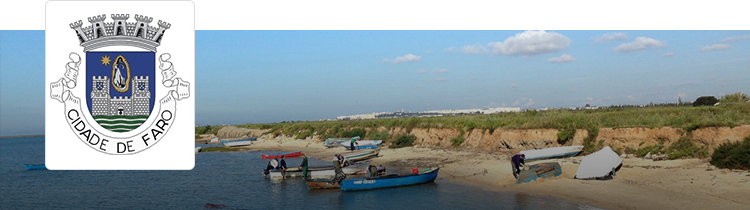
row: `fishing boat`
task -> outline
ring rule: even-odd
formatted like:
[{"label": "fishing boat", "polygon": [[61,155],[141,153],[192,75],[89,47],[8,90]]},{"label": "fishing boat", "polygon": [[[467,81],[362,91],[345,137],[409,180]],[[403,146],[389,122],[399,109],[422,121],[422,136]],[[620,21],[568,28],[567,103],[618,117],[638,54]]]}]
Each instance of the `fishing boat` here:
[{"label": "fishing boat", "polygon": [[307,185],[308,185],[310,189],[340,189],[339,183],[337,182],[332,181],[332,179],[311,179],[307,180]]},{"label": "fishing boat", "polygon": [[362,171],[362,172],[366,170],[370,165],[370,162],[372,161],[368,161],[364,162],[358,162],[351,165],[347,166],[341,168],[342,172],[348,175],[355,174]]},{"label": "fishing boat", "polygon": [[266,154],[261,154],[263,160],[264,159],[280,158],[283,156],[287,158],[298,157],[302,154],[301,151],[296,151],[292,152],[285,152]]},{"label": "fishing boat", "polygon": [[525,154],[525,160],[533,160],[553,158],[558,158],[573,157],[579,154],[582,150],[584,146],[565,146],[561,147],[556,147],[522,151],[518,154]]},{"label": "fishing boat", "polygon": [[435,168],[433,169],[427,169],[419,170],[417,174],[401,175],[396,175],[394,174],[385,176],[373,177],[361,179],[353,179],[341,181],[340,186],[342,191],[350,191],[365,190],[395,187],[406,186],[420,184],[434,181],[437,177],[440,168]]},{"label": "fishing boat", "polygon": [[[322,179],[334,177],[335,175],[334,166],[323,166],[319,167],[308,167],[308,177],[313,179],[317,179],[322,178]],[[285,172],[285,177],[304,177],[303,171],[296,167],[291,168],[287,168]],[[268,178],[275,179],[282,178],[281,171],[280,169],[273,169],[275,170],[270,170],[267,176]]]},{"label": "fishing boat", "polygon": [[542,163],[529,166],[529,170],[522,170],[517,177],[516,182],[518,184],[529,182],[536,180],[540,178],[547,178],[554,177],[558,176],[562,174],[562,170],[559,163],[555,162],[548,163]]},{"label": "fishing boat", "polygon": [[200,152],[202,147],[195,147],[195,152],[196,154]]},{"label": "fishing boat", "polygon": [[348,142],[352,140],[353,139],[358,140],[361,138],[358,136],[354,136],[356,137],[348,138],[330,138],[325,141],[324,144],[327,148],[332,148],[338,146],[339,146],[344,142]]},{"label": "fishing boat", "polygon": [[[383,141],[381,140],[357,140],[359,141],[355,141],[355,149],[375,149],[382,145]],[[346,148],[347,149],[351,149],[351,142],[343,142],[342,141],[341,146]]]},{"label": "fishing boat", "polygon": [[44,165],[46,164],[24,164],[25,168],[28,170],[47,170],[46,166]]},{"label": "fishing boat", "polygon": [[359,161],[366,160],[371,158],[376,157],[379,155],[379,149],[374,149],[376,150],[369,150],[365,151],[348,153],[342,154],[346,160],[355,161]]},{"label": "fishing boat", "polygon": [[257,137],[253,137],[251,138],[236,140],[232,140],[226,141],[222,140],[221,143],[224,144],[225,147],[242,146],[247,146],[252,144],[252,140],[253,141],[257,139]]}]

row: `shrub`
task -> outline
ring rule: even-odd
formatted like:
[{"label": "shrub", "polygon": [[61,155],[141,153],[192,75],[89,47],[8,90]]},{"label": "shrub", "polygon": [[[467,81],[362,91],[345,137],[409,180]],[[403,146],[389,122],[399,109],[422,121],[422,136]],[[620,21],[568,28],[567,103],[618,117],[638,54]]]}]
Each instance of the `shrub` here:
[{"label": "shrub", "polygon": [[597,127],[590,127],[586,130],[588,130],[588,136],[583,140],[584,152],[585,154],[589,154],[597,151],[599,149],[597,149],[595,144],[595,140],[598,136],[599,128]]},{"label": "shrub", "polygon": [[750,135],[742,141],[731,143],[725,143],[721,145],[715,149],[710,162],[711,164],[720,168],[739,169],[745,170],[750,169]]},{"label": "shrub", "polygon": [[653,145],[651,146],[645,147],[637,150],[635,154],[638,157],[643,157],[649,153],[654,154],[659,154],[663,153],[663,145]]},{"label": "shrub", "polygon": [[453,146],[460,146],[465,140],[463,136],[462,135],[460,136],[455,137],[450,140]]},{"label": "shrub", "polygon": [[687,137],[682,137],[676,142],[671,145],[667,148],[666,152],[670,160],[671,159],[676,159],[686,157],[703,158],[708,157],[708,150],[704,147],[700,147],[696,146],[693,140]]},{"label": "shrub", "polygon": [[367,137],[368,139],[377,140],[387,140],[388,138],[389,132],[388,130],[384,130],[380,131],[374,129],[372,130],[371,130]]},{"label": "shrub", "polygon": [[366,131],[364,129],[360,128],[356,128],[350,130],[344,131],[341,133],[341,137],[346,138],[351,138],[357,136],[358,136],[362,137],[366,135]]},{"label": "shrub", "polygon": [[748,101],[748,97],[745,93],[739,92],[735,92],[737,93],[729,94],[722,96],[720,102],[724,103],[737,102],[744,102]]},{"label": "shrub", "polygon": [[693,102],[693,106],[712,106],[715,104],[719,102],[719,101],[716,97],[712,96],[700,96],[702,97],[697,98],[695,102]]},{"label": "shrub", "polygon": [[388,147],[391,148],[400,148],[405,147],[412,146],[413,142],[416,140],[416,136],[412,135],[402,135],[392,142],[392,144]]},{"label": "shrub", "polygon": [[314,130],[310,129],[309,130],[299,133],[296,137],[296,139],[304,139],[312,135],[313,131]]},{"label": "shrub", "polygon": [[572,128],[568,128],[564,129],[561,129],[557,134],[558,140],[557,138],[558,143],[562,145],[566,144],[569,140],[573,139],[574,136],[576,132],[576,129]]}]

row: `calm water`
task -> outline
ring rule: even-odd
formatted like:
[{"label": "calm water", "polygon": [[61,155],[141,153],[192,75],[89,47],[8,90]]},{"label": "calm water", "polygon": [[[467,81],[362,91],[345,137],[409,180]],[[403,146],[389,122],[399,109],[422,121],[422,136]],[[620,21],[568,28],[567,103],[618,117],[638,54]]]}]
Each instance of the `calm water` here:
[{"label": "calm water", "polygon": [[[196,155],[195,169],[187,171],[27,171],[22,163],[44,163],[44,137],[0,139],[0,209],[202,209],[206,203],[220,204],[239,209],[359,209],[363,208],[390,209],[519,209],[595,209],[588,206],[551,198],[490,191],[475,187],[460,184],[439,178],[436,182],[417,186],[369,191],[343,193],[339,191],[309,191],[301,178],[273,181],[264,178],[260,173],[267,163],[256,152],[202,153]],[[302,159],[288,159],[288,165],[297,166]],[[311,158],[310,166],[328,164]]]}]

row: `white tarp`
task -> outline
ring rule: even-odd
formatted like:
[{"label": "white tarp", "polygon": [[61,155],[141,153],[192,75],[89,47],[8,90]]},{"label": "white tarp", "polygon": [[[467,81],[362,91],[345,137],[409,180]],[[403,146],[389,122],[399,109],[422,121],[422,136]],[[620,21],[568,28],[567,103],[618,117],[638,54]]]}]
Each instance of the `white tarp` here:
[{"label": "white tarp", "polygon": [[591,179],[598,178],[606,176],[611,173],[613,169],[617,168],[623,161],[608,145],[600,150],[584,157],[582,159],[576,174],[576,179]]}]

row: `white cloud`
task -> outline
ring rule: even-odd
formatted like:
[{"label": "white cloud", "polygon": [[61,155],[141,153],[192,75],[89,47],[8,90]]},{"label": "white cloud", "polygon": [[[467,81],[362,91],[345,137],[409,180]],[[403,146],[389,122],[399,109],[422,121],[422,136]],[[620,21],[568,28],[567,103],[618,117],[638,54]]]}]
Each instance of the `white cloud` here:
[{"label": "white cloud", "polygon": [[525,106],[530,106],[536,103],[532,100],[534,99],[522,97],[521,99],[515,101],[512,105],[515,106],[519,106],[523,104]]},{"label": "white cloud", "polygon": [[746,36],[732,37],[727,38],[722,40],[722,42],[730,42],[737,41],[741,40],[750,39],[750,35]]},{"label": "white cloud", "polygon": [[674,53],[672,52],[668,52],[664,54],[663,57],[670,57],[674,56]]},{"label": "white cloud", "polygon": [[595,43],[605,43],[610,41],[623,40],[628,39],[628,36],[624,33],[606,33],[602,35],[597,37],[592,38]]},{"label": "white cloud", "polygon": [[434,68],[433,73],[441,74],[443,73],[447,73],[450,71],[446,69],[435,69]]},{"label": "white cloud", "polygon": [[460,48],[462,53],[469,54],[479,54],[488,53],[489,51],[487,47],[477,44],[473,45],[470,45],[464,46]]},{"label": "white cloud", "polygon": [[637,37],[633,42],[621,44],[614,48],[614,51],[623,52],[628,52],[640,50],[648,48],[660,48],[665,46],[666,45],[662,42],[651,38],[645,37]]},{"label": "white cloud", "polygon": [[515,83],[511,83],[510,86],[512,88],[516,88],[517,86],[517,84]]},{"label": "white cloud", "polygon": [[563,35],[555,32],[537,31],[527,31],[508,38],[503,42],[495,42],[487,44],[492,50],[493,53],[497,54],[517,56],[520,55],[534,55],[543,53],[556,52],[566,48],[570,45],[570,39]]},{"label": "white cloud", "polygon": [[562,63],[575,61],[576,59],[572,56],[568,54],[563,54],[559,57],[548,58],[548,62],[557,63]]},{"label": "white cloud", "polygon": [[409,62],[413,62],[421,60],[421,56],[419,56],[411,54],[408,54],[400,57],[398,57],[391,61],[390,59],[384,59],[383,62],[390,62],[394,64]]},{"label": "white cloud", "polygon": [[703,47],[698,51],[709,51],[720,50],[731,49],[731,46],[727,44],[715,44],[710,46],[708,45]]},{"label": "white cloud", "polygon": [[443,82],[447,80],[446,78],[434,78],[427,81]]}]

